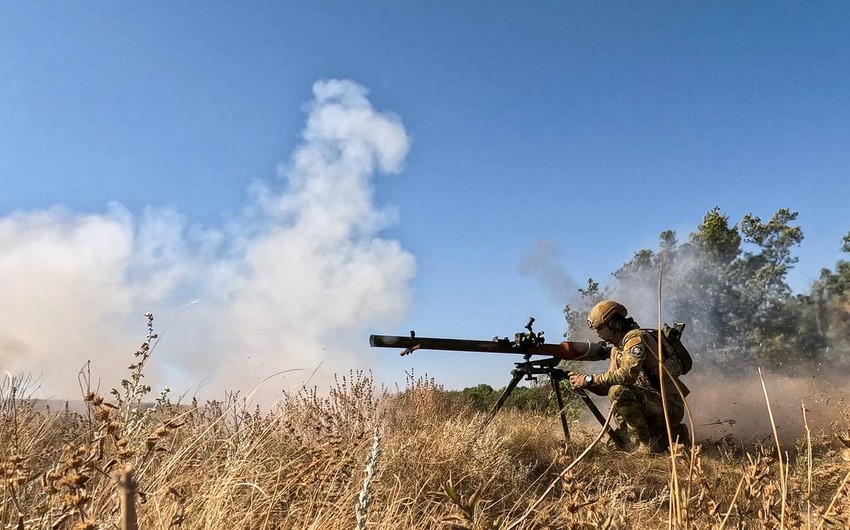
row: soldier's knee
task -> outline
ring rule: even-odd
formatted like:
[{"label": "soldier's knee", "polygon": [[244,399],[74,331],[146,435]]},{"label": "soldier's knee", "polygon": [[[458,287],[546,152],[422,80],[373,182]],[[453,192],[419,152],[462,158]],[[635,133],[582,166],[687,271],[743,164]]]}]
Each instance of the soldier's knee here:
[{"label": "soldier's knee", "polygon": [[608,394],[609,398],[613,401],[615,400],[621,403],[628,401],[636,401],[636,397],[633,391],[629,387],[622,385],[612,385],[609,390]]},{"label": "soldier's knee", "polygon": [[623,387],[620,385],[612,385],[608,391],[608,396],[611,400],[615,400],[619,398],[623,391]]}]

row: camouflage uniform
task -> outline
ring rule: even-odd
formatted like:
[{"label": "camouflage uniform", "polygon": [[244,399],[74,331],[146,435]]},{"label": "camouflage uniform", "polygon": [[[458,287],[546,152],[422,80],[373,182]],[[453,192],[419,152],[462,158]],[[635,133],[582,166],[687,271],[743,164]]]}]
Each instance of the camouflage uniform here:
[{"label": "camouflage uniform", "polygon": [[[619,434],[628,435],[640,443],[655,447],[663,446],[667,436],[660,390],[658,382],[658,369],[657,342],[646,330],[634,329],[627,332],[620,343],[610,349],[610,366],[608,371],[593,375],[593,381],[589,388],[593,392],[601,395],[606,393],[612,401],[617,400],[615,415],[620,427]],[[669,377],[664,386],[671,426],[674,430],[674,438],[680,432],[680,439],[687,431],[678,426],[683,419],[684,411],[684,401]],[[685,396],[690,392],[676,376],[672,376]]]}]

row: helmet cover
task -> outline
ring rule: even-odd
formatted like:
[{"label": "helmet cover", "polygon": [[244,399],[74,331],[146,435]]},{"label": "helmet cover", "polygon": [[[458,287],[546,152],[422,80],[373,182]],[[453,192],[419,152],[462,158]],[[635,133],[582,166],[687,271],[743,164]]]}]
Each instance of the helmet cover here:
[{"label": "helmet cover", "polygon": [[587,323],[589,328],[595,330],[611,321],[615,316],[626,317],[628,313],[626,307],[616,301],[608,300],[602,300],[595,305],[588,314]]}]

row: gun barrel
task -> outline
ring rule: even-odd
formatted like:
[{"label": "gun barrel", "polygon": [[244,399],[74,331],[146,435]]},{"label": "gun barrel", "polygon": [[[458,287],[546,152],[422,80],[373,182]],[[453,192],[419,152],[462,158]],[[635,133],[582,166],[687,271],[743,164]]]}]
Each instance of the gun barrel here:
[{"label": "gun barrel", "polygon": [[370,335],[369,342],[371,347],[377,347],[453,351],[497,353],[523,353],[508,340],[504,339],[487,341],[483,340],[452,339],[444,338],[410,337],[382,335]]},{"label": "gun barrel", "polygon": [[558,344],[539,344],[525,350],[519,348],[510,339],[478,340],[380,335],[370,335],[369,342],[371,347],[400,348],[407,353],[417,350],[433,350],[490,353],[525,354],[548,356],[566,360],[574,360],[578,359],[597,360],[604,357],[601,345],[596,343],[566,341]]}]

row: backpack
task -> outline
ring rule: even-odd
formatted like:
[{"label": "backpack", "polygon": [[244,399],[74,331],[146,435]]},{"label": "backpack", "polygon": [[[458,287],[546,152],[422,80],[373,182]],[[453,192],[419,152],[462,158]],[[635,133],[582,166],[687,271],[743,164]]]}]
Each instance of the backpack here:
[{"label": "backpack", "polygon": [[[662,328],[661,340],[662,348],[662,362],[666,371],[677,377],[686,374],[691,370],[693,362],[691,354],[682,342],[681,336],[686,324],[679,322],[675,322],[672,327],[665,323]],[[643,331],[651,335],[656,344],[658,340],[658,330],[644,328]]]}]

